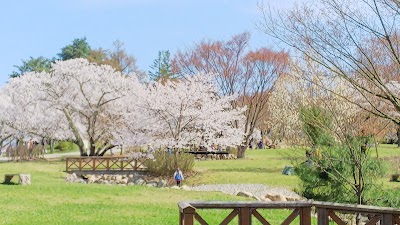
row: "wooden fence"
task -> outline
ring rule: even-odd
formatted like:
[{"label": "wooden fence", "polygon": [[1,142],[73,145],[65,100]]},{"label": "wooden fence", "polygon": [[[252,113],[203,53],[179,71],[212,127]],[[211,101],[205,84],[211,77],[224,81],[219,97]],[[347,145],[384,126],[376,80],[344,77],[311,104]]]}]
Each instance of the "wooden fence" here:
[{"label": "wooden fence", "polygon": [[81,171],[136,171],[145,170],[142,159],[137,159],[125,157],[117,157],[112,156],[108,157],[66,157],[66,172]]},{"label": "wooden fence", "polygon": [[[270,225],[266,218],[261,215],[260,211],[267,209],[288,209],[292,211],[288,217],[280,223],[283,225],[289,225],[299,216],[299,225],[309,225],[314,224],[321,225],[336,224],[341,225],[350,224],[348,220],[343,217],[350,215],[353,219],[357,217],[363,218],[363,224],[368,225],[374,225],[378,223],[381,225],[400,225],[400,209],[359,205],[340,204],[334,203],[310,201],[298,201],[294,202],[181,202],[178,204],[180,225],[194,225],[196,220],[200,225],[209,225],[199,213],[203,209],[226,209],[233,210],[218,224],[226,225],[230,223],[237,216],[239,225],[251,225],[253,218],[257,219],[261,224]],[[317,213],[312,218],[312,211]]]}]

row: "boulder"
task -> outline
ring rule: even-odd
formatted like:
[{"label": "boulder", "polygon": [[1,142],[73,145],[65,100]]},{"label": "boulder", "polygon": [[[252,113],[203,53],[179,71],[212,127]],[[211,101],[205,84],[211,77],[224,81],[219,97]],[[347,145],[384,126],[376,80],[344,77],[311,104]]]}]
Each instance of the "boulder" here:
[{"label": "boulder", "polygon": [[172,189],[179,189],[181,188],[175,185],[170,188]]},{"label": "boulder", "polygon": [[258,201],[262,201],[263,200],[259,197],[255,195],[254,194],[253,199]]},{"label": "boulder", "polygon": [[300,201],[301,200],[300,197],[290,196],[286,196],[286,200],[289,201]]},{"label": "boulder", "polygon": [[140,178],[135,181],[135,185],[144,185],[145,183],[145,181],[141,178]]},{"label": "boulder", "polygon": [[91,176],[87,179],[87,183],[95,183],[97,180],[95,176]]},{"label": "boulder", "polygon": [[153,187],[157,187],[157,185],[158,183],[154,181],[150,181],[146,183],[146,186]]},{"label": "boulder", "polygon": [[245,197],[252,198],[254,197],[252,193],[244,191],[239,191],[237,192],[233,195]]},{"label": "boulder", "polygon": [[272,200],[268,198],[263,197],[265,198],[262,198],[262,201],[267,202],[271,202]]},{"label": "boulder", "polygon": [[184,185],[182,186],[181,187],[182,190],[190,191],[192,189],[188,186],[186,185]]},{"label": "boulder", "polygon": [[268,194],[264,197],[271,199],[273,201],[287,201],[285,196],[281,194],[277,194],[271,193],[273,194]]},{"label": "boulder", "polygon": [[114,179],[118,182],[119,181],[123,179],[122,176],[123,175],[115,175]]},{"label": "boulder", "polygon": [[167,186],[167,181],[166,180],[162,180],[162,179],[157,183],[157,187],[163,187]]},{"label": "boulder", "polygon": [[125,185],[128,184],[128,178],[123,178],[125,179],[119,180],[121,181],[118,183],[123,184]]},{"label": "boulder", "polygon": [[29,174],[20,174],[20,184],[23,185],[30,185],[31,183],[31,175]]}]

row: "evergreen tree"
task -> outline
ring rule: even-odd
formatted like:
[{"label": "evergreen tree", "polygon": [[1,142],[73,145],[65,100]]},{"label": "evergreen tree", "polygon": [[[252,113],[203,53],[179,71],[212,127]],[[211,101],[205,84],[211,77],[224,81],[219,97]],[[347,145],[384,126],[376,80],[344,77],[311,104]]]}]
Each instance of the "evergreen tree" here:
[{"label": "evergreen tree", "polygon": [[159,51],[158,54],[158,58],[155,59],[153,63],[154,64],[149,67],[153,70],[148,72],[149,74],[150,79],[154,80],[155,81],[163,81],[171,79],[175,78],[174,77],[172,73],[171,68],[170,52],[168,50],[166,51]]},{"label": "evergreen tree", "polygon": [[30,57],[30,59],[28,60],[22,60],[22,65],[20,66],[13,65],[19,71],[14,71],[10,74],[10,78],[18,77],[28,72],[40,72],[44,71],[48,72],[50,69],[52,60],[46,58],[42,56],[41,56],[37,58]]},{"label": "evergreen tree", "polygon": [[73,40],[72,44],[66,46],[61,49],[61,53],[56,54],[60,57],[61,60],[65,60],[77,58],[87,58],[91,52],[91,48],[86,39],[86,37],[83,38],[77,38]]}]

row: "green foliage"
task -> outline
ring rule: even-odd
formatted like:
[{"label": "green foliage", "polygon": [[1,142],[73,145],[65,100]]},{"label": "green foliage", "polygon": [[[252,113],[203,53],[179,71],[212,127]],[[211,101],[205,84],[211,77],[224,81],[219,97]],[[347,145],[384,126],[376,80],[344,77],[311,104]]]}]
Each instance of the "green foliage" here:
[{"label": "green foliage", "polygon": [[328,113],[322,108],[315,106],[313,106],[308,108],[304,107],[300,110],[300,119],[303,124],[303,128],[305,133],[308,137],[313,147],[320,145],[330,145],[334,142],[334,138],[329,134],[329,131],[332,126],[332,119]]},{"label": "green foliage", "polygon": [[[374,192],[378,186],[375,182],[384,175],[386,167],[382,161],[372,155],[369,146],[372,142],[371,137],[359,136],[353,136],[351,127],[344,128],[342,127],[338,128],[333,125],[334,115],[320,107],[316,106],[301,109],[301,114],[300,118],[303,123],[303,128],[309,139],[310,143],[309,149],[306,152],[307,158],[306,162],[297,163],[296,168],[296,173],[299,177],[301,181],[300,194],[307,198],[324,201],[340,202],[364,204],[371,200],[368,198],[369,192]],[[346,133],[340,133],[345,130]]]},{"label": "green foliage", "polygon": [[54,149],[60,152],[65,152],[76,151],[78,147],[77,145],[71,142],[67,141],[61,141],[57,143],[54,148],[56,148]]},{"label": "green foliage", "polygon": [[61,53],[58,54],[61,60],[65,60],[77,58],[87,58],[91,52],[91,48],[86,39],[86,37],[82,38],[78,38],[73,40],[72,44],[66,46],[61,49]]},{"label": "green foliage", "polygon": [[171,176],[178,166],[184,174],[193,170],[194,164],[194,156],[190,154],[182,153],[178,153],[170,154],[166,152],[162,151],[156,151],[154,154],[154,160],[150,159],[145,161],[145,165],[152,174],[162,176]]},{"label": "green foliage", "polygon": [[171,68],[170,52],[168,50],[166,51],[159,51],[158,54],[158,58],[155,59],[150,67],[153,71],[148,71],[149,75],[150,78],[155,81],[159,81],[159,80],[163,81],[168,80],[174,78]]},{"label": "green foliage", "polygon": [[386,166],[383,161],[371,156],[370,150],[365,147],[365,138],[348,138],[346,144],[336,143],[331,146],[319,149],[321,154],[309,156],[306,162],[296,164],[296,173],[299,177],[301,181],[299,193],[309,199],[313,199],[323,201],[353,203],[358,203],[358,187],[362,188],[360,195],[363,203],[368,203],[371,199],[368,199],[369,193],[377,191],[379,186],[375,182],[386,173]]},{"label": "green foliage", "polygon": [[[368,204],[371,205],[386,207],[390,207],[399,208],[400,206],[400,189],[398,188],[396,189],[392,189],[382,190],[374,192],[370,192],[368,197],[369,201]],[[384,194],[381,193],[386,193]]]},{"label": "green foliage", "polygon": [[51,66],[51,60],[41,56],[37,58],[30,57],[30,59],[28,60],[22,60],[22,65],[20,66],[13,66],[15,67],[19,70],[17,71],[13,71],[10,75],[11,78],[18,77],[28,72],[40,72],[44,71],[48,72],[50,70]]}]

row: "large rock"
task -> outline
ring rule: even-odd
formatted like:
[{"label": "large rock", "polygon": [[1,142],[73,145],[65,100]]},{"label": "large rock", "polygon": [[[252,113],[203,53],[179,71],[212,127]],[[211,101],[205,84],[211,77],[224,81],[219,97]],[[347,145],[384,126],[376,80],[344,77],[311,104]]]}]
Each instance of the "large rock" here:
[{"label": "large rock", "polygon": [[290,196],[286,196],[286,200],[289,201],[299,201],[302,199],[300,197]]},{"label": "large rock", "polygon": [[140,178],[135,181],[135,185],[144,185],[145,183],[145,181],[141,178]]},{"label": "large rock", "polygon": [[284,195],[280,194],[270,193],[272,194],[268,194],[264,197],[271,199],[273,201],[287,201],[286,197]]},{"label": "large rock", "polygon": [[252,198],[254,197],[252,193],[244,191],[239,191],[237,192],[233,195],[245,197]]},{"label": "large rock", "polygon": [[262,197],[261,200],[265,202],[271,202],[272,200],[268,198],[264,197]]},{"label": "large rock", "polygon": [[31,178],[30,174],[20,174],[20,184],[23,185],[30,185],[31,183]]},{"label": "large rock", "polygon": [[121,181],[118,183],[123,184],[125,185],[128,184],[128,178],[123,178],[125,179],[119,180]]},{"label": "large rock", "polygon": [[185,185],[181,186],[181,189],[184,190],[190,191],[191,189],[189,186]]},{"label": "large rock", "polygon": [[262,201],[263,200],[259,197],[255,195],[254,194],[253,199],[258,201]]},{"label": "large rock", "polygon": [[167,185],[167,181],[166,180],[162,180],[162,179],[157,183],[157,187],[158,187],[162,188],[160,187],[166,187]]},{"label": "large rock", "polygon": [[157,187],[157,182],[153,181],[149,181],[151,182],[147,182],[146,185],[146,186],[153,187]]},{"label": "large rock", "polygon": [[97,180],[95,175],[87,175],[87,183],[95,183]]},{"label": "large rock", "polygon": [[118,182],[117,183],[123,179],[122,176],[123,175],[116,175],[114,179]]},{"label": "large rock", "polygon": [[179,189],[181,188],[175,185],[170,188],[172,189]]}]

